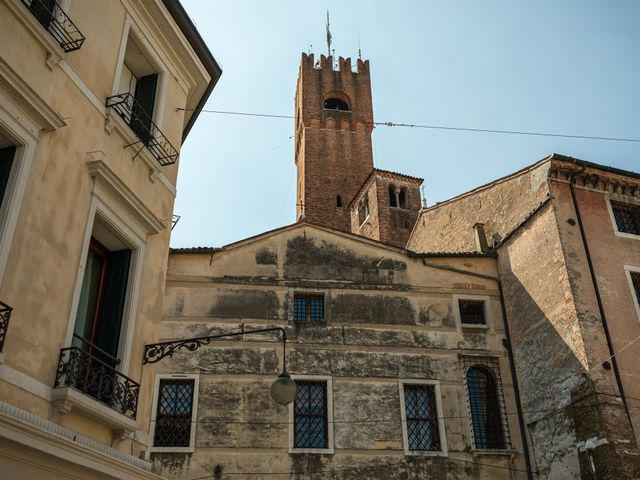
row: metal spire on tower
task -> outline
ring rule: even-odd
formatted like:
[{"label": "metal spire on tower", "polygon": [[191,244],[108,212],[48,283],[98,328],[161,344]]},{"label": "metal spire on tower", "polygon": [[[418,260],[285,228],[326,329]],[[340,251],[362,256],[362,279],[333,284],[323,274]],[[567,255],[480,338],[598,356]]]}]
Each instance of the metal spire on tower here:
[{"label": "metal spire on tower", "polygon": [[327,9],[327,17],[326,30],[327,40],[328,52],[328,56],[331,56],[331,43],[332,37],[330,31],[330,26],[329,13]]}]

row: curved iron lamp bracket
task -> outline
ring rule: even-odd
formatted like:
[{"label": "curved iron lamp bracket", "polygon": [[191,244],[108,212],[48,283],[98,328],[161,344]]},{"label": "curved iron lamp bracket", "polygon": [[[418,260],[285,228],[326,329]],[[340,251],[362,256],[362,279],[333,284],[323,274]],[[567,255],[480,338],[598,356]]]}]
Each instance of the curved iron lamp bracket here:
[{"label": "curved iron lamp bracket", "polygon": [[286,372],[286,342],[287,338],[285,329],[282,327],[274,327],[252,330],[245,330],[243,325],[241,330],[222,334],[191,338],[172,341],[149,344],[145,345],[144,352],[143,364],[155,363],[166,357],[172,357],[175,352],[179,350],[186,350],[192,352],[196,351],[202,346],[209,345],[213,340],[232,337],[276,331],[280,332],[280,336],[279,341],[283,341],[283,372]]}]

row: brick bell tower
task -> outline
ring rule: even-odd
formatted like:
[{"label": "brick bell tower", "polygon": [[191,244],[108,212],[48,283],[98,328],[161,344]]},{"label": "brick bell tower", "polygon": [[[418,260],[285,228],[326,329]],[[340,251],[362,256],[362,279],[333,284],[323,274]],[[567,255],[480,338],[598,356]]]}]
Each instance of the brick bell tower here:
[{"label": "brick bell tower", "polygon": [[351,60],[340,57],[336,70],[332,56],[321,56],[319,61],[314,60],[314,55],[302,53],[295,100],[295,159],[297,170],[297,220],[303,219],[351,233],[351,219],[349,205],[373,170],[371,133],[373,128],[373,117],[369,61],[357,60],[357,72],[352,71]]}]

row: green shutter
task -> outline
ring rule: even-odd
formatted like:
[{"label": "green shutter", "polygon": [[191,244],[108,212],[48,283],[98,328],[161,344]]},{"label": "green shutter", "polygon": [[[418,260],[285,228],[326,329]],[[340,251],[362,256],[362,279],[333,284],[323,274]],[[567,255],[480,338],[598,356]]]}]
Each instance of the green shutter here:
[{"label": "green shutter", "polygon": [[136,84],[135,99],[132,113],[133,113],[131,126],[145,144],[149,142],[152,133],[151,128],[157,83],[157,74],[153,74],[147,76],[141,77]]},{"label": "green shutter", "polygon": [[6,148],[0,149],[0,204],[1,206],[7,189],[10,174],[13,162],[13,160],[16,148],[15,146],[11,146]]},{"label": "green shutter", "polygon": [[30,9],[41,24],[46,28],[48,28],[53,18],[53,14],[55,5],[55,0],[32,0],[29,7]]},{"label": "green shutter", "polygon": [[[101,314],[99,320],[95,342],[97,346],[114,357],[117,356],[123,314],[126,297],[131,254],[131,250],[113,251],[109,257],[109,265],[105,287]],[[107,363],[113,364],[112,360],[106,358],[97,351],[97,356]]]}]

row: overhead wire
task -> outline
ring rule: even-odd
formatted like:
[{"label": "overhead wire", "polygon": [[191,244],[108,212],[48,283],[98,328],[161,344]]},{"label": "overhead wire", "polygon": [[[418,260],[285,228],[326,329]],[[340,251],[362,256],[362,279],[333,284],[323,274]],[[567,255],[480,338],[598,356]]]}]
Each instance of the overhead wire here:
[{"label": "overhead wire", "polygon": [[[389,122],[370,122],[375,126],[398,127],[465,132],[472,133],[484,133],[514,135],[529,136],[566,138],[575,139],[608,141],[640,143],[640,139],[632,138],[600,136],[568,134],[548,132],[540,132],[520,130],[509,130],[482,128],[462,127],[431,124],[419,124],[400,122]],[[197,111],[203,113],[211,113],[225,115],[230,115],[286,119],[294,119],[295,117],[291,115],[282,115],[248,112],[201,109],[191,109],[177,108],[178,111]]]}]

